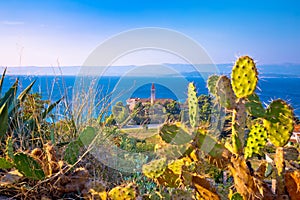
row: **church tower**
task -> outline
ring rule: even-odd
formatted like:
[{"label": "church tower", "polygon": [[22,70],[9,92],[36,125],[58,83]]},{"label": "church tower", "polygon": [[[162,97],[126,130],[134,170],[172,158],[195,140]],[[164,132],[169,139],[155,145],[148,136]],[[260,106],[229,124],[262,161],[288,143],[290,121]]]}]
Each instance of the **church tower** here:
[{"label": "church tower", "polygon": [[153,105],[155,101],[155,88],[154,83],[152,83],[151,90],[151,105]]}]

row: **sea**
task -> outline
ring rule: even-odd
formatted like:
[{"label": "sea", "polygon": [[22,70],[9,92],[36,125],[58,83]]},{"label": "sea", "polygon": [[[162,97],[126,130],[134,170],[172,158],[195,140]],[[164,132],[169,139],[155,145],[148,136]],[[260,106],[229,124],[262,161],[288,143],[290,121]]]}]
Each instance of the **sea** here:
[{"label": "sea", "polygon": [[[114,102],[121,101],[125,104],[128,98],[149,98],[152,84],[153,82],[155,87],[156,98],[167,98],[177,100],[181,102],[185,101],[187,97],[187,84],[192,81],[196,86],[198,95],[204,94],[208,94],[208,90],[206,86],[205,80],[208,76],[202,76],[196,73],[182,73],[182,76],[146,77],[139,77],[131,76],[127,77],[117,76],[109,76],[93,77],[93,84],[89,78],[89,83],[83,87],[79,84],[83,77],[72,75],[14,75],[10,74],[5,76],[1,96],[10,88],[17,78],[19,79],[19,86],[18,91],[19,93],[33,81],[36,81],[31,91],[41,93],[43,99],[51,100],[53,102],[63,97],[66,101],[72,105],[78,101],[83,101],[79,97],[78,93],[82,93],[82,89],[87,90],[93,88],[93,92],[98,94],[93,97],[98,107],[104,104],[97,104],[98,101],[109,96],[110,107]],[[300,70],[298,65],[296,73],[288,73],[280,67],[281,71],[275,74],[273,70],[265,71],[260,76],[256,92],[259,96],[265,107],[273,100],[280,98],[286,101],[294,108],[294,112],[297,117],[300,117]],[[225,66],[219,73],[229,75],[229,72]]]}]

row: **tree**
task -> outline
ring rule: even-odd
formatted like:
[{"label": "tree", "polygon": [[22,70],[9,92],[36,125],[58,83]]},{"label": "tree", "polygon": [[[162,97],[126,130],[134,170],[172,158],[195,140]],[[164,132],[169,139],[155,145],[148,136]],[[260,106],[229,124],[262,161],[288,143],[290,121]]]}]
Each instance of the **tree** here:
[{"label": "tree", "polygon": [[123,123],[127,118],[128,120],[129,114],[129,110],[127,106],[124,106],[122,102],[120,101],[116,103],[112,108],[112,112],[117,123],[119,124]]},{"label": "tree", "polygon": [[181,112],[180,105],[177,101],[173,100],[171,101],[166,101],[164,104],[165,111],[167,118],[168,121],[173,121],[171,122],[178,121],[180,120],[180,114]]},{"label": "tree", "polygon": [[150,103],[144,105],[142,102],[137,102],[133,110],[131,115],[132,119],[136,122],[137,125],[149,124],[151,120],[149,116],[149,109],[151,105],[150,104]]}]

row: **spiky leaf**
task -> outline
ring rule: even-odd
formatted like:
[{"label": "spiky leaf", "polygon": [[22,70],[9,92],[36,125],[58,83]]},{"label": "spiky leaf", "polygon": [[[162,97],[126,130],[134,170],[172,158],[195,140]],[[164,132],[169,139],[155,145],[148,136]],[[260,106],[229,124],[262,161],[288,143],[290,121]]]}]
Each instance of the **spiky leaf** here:
[{"label": "spiky leaf", "polygon": [[6,133],[6,132],[8,128],[8,106],[6,102],[0,109],[0,141],[3,138]]}]

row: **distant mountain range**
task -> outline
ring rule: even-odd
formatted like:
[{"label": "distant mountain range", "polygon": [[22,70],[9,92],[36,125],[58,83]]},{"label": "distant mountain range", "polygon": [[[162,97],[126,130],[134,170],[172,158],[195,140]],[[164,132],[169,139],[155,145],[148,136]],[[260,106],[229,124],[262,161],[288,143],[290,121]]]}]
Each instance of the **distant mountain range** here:
[{"label": "distant mountain range", "polygon": [[[43,67],[30,66],[26,67],[8,67],[7,72],[8,75],[28,75],[32,76],[37,75],[52,75],[59,76],[63,75],[68,76],[72,76],[80,74],[82,70],[80,66],[75,66],[53,67]],[[214,65],[197,65],[198,71],[192,65],[182,64],[164,64],[162,65],[170,68],[174,71],[174,75],[192,76],[191,77],[205,74],[209,74],[217,72],[219,74],[225,74],[227,75],[231,73],[232,64],[216,64],[217,68],[214,68],[214,70],[210,70]],[[284,76],[293,77],[300,77],[300,64],[284,63],[285,64],[263,65],[257,65],[260,76],[265,77],[286,77]],[[115,66],[108,69],[103,75],[110,76],[121,76],[131,71],[137,67],[135,66]],[[0,74],[3,72],[5,67],[0,67]],[[172,75],[171,73],[166,75]]]}]

